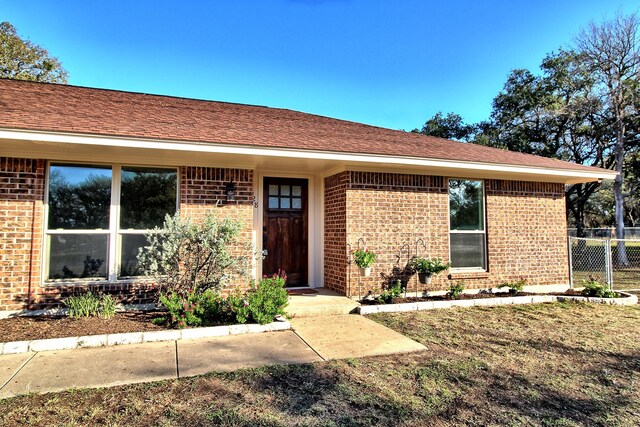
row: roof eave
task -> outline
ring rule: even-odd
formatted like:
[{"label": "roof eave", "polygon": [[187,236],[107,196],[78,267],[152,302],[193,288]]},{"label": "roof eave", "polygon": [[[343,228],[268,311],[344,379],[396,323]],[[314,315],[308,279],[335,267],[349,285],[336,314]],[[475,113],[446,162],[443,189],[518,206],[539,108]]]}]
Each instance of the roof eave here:
[{"label": "roof eave", "polygon": [[390,164],[439,169],[462,169],[473,171],[520,174],[541,177],[563,177],[565,183],[570,184],[608,179],[613,179],[617,176],[616,172],[603,169],[589,168],[584,170],[540,167],[484,162],[477,162],[405,156],[392,156],[388,155],[281,148],[207,142],[152,139],[59,132],[50,132],[34,130],[0,128],[0,139],[12,140],[35,141],[54,143],[89,145],[130,148],[232,154],[326,160],[334,160],[349,163],[361,163],[386,165]]}]

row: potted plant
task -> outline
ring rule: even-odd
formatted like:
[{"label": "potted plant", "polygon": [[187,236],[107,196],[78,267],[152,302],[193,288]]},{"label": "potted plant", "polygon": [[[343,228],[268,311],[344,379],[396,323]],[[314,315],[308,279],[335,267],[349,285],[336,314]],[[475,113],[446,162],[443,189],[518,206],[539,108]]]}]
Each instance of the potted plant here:
[{"label": "potted plant", "polygon": [[450,263],[443,263],[441,258],[415,258],[413,262],[414,268],[418,274],[419,280],[421,284],[430,284],[432,275],[436,275],[446,270],[450,267]]},{"label": "potted plant", "polygon": [[356,249],[353,253],[355,264],[359,267],[360,271],[360,275],[366,277],[370,276],[371,272],[371,265],[376,261],[376,255],[372,252],[365,248],[363,249]]}]

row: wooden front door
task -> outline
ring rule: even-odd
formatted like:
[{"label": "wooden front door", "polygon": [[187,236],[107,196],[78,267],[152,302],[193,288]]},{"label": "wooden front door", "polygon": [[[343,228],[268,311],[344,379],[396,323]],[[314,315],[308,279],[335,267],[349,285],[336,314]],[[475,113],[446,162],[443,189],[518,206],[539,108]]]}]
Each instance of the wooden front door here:
[{"label": "wooden front door", "polygon": [[272,275],[280,271],[286,272],[287,278],[287,286],[308,286],[308,183],[307,179],[271,178],[265,177],[264,183],[263,244],[263,275]]}]

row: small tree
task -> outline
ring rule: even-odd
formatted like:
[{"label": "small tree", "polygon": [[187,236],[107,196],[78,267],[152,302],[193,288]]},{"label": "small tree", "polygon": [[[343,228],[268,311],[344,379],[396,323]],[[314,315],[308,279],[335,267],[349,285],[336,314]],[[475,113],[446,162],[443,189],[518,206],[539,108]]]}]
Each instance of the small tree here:
[{"label": "small tree", "polygon": [[184,297],[189,292],[202,293],[209,289],[218,292],[232,282],[234,276],[247,277],[249,273],[250,249],[244,254],[234,254],[230,248],[237,243],[240,226],[239,222],[227,217],[221,220],[208,213],[202,222],[196,223],[187,218],[182,218],[178,212],[172,217],[167,215],[162,229],[157,227],[146,235],[150,245],[140,249],[138,256],[139,267],[145,275],[156,278],[163,291],[172,291]]},{"label": "small tree", "polygon": [[0,22],[0,78],[6,78],[56,83],[67,83],[68,74],[58,59],[50,55],[46,49],[20,37],[17,33],[16,29],[8,22]]}]

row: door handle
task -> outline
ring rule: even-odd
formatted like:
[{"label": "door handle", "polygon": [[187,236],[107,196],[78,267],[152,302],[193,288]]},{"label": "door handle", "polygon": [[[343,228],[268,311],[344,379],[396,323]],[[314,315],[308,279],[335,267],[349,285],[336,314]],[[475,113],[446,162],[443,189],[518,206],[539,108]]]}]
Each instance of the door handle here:
[{"label": "door handle", "polygon": [[262,252],[263,257],[266,257],[268,254],[268,252],[265,248]]}]

